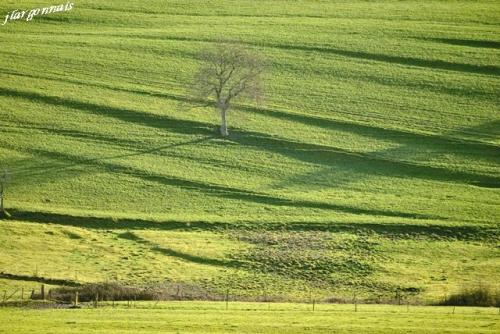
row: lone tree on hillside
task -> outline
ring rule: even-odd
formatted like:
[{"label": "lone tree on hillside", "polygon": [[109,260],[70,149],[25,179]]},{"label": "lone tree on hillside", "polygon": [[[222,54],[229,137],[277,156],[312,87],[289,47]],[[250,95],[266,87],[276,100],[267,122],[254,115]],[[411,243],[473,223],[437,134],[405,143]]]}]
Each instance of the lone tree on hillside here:
[{"label": "lone tree on hillside", "polygon": [[192,95],[196,98],[201,100],[214,102],[217,109],[220,113],[221,117],[220,134],[225,137],[228,136],[227,115],[232,103],[237,100],[252,100],[260,103],[263,93],[263,80],[262,75],[264,71],[264,61],[260,56],[238,44],[223,42],[219,42],[215,46],[202,50],[200,56],[202,63],[195,75],[192,90]]}]

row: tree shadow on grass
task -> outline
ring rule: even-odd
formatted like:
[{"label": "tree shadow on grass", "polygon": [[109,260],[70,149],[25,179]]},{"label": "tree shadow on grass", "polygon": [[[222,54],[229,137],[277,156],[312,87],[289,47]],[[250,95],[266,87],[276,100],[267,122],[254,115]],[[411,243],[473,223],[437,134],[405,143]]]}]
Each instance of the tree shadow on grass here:
[{"label": "tree shadow on grass", "polygon": [[208,265],[222,267],[229,267],[233,268],[240,267],[240,264],[236,261],[232,261],[222,260],[204,257],[182,252],[169,248],[160,246],[150,241],[139,236],[135,233],[129,231],[119,234],[118,237],[144,245],[150,248],[151,251],[157,252],[171,257],[175,257],[180,259],[186,261],[198,264]]},{"label": "tree shadow on grass", "polygon": [[[13,174],[17,174],[25,178],[41,174],[45,174],[49,172],[54,172],[71,169],[70,168],[88,165],[101,166],[106,166],[101,162],[108,160],[127,158],[160,152],[168,149],[202,143],[207,141],[214,136],[208,136],[204,137],[167,145],[163,145],[147,149],[121,154],[111,156],[92,158],[87,158],[79,156],[48,151],[39,149],[32,149],[28,148],[21,150],[30,154],[43,157],[52,161],[56,160],[58,163],[47,163],[43,165],[37,165],[17,171],[18,170],[13,170]],[[116,165],[116,170],[109,166],[108,170],[111,172],[117,172],[126,170],[128,168]],[[7,143],[3,143],[3,146],[14,150],[18,150],[17,148]]]},{"label": "tree shadow on grass", "polygon": [[45,224],[51,224],[100,230],[169,230],[192,231],[201,230],[214,231],[219,229],[230,225],[227,223],[214,223],[199,221],[182,222],[169,220],[165,221],[154,221],[143,219],[104,217],[82,216],[77,215],[37,211],[12,208],[7,211],[12,215],[11,220],[21,221]]},{"label": "tree shadow on grass", "polygon": [[450,239],[468,241],[487,241],[496,242],[500,241],[500,230],[496,226],[462,225],[419,224],[405,223],[366,223],[292,223],[280,227],[286,230],[299,231],[326,231],[335,233],[342,232],[346,232],[367,234],[373,234],[392,239],[419,239],[417,238],[441,240],[442,239]]},{"label": "tree shadow on grass", "polygon": [[355,214],[422,219],[446,219],[436,215],[429,215],[414,213],[373,209],[366,209],[344,205],[340,205],[332,203],[277,197],[264,193],[255,192],[243,189],[209,183],[200,181],[190,180],[168,175],[157,174],[152,172],[118,164],[107,161],[111,159],[127,157],[131,154],[117,156],[106,158],[92,158],[88,159],[80,156],[71,155],[67,153],[54,152],[38,149],[26,149],[32,154],[66,163],[70,162],[69,166],[85,165],[103,169],[110,173],[119,173],[136,177],[163,185],[172,186],[188,190],[193,190],[211,196],[266,205],[297,208],[322,209]]},{"label": "tree shadow on grass", "polygon": [[[500,76],[500,67],[492,65],[480,65],[452,62],[438,59],[434,60],[412,57],[401,56],[343,49],[326,46],[305,45],[295,44],[287,44],[263,42],[246,42],[245,44],[264,47],[268,47],[285,50],[313,52],[317,52],[325,54],[331,54],[340,56],[350,58],[374,61],[400,65],[433,69],[453,71],[465,73],[469,73],[496,76]],[[136,38],[155,40],[168,40],[198,42],[206,42],[211,43],[216,42],[212,39],[206,38],[199,38],[171,36],[139,35]],[[115,36],[123,36],[118,34]]]},{"label": "tree shadow on grass", "polygon": [[188,135],[213,135],[213,126],[209,124],[195,121],[175,119],[164,116],[131,109],[111,107],[110,106],[81,101],[73,99],[64,98],[45,95],[34,92],[23,91],[5,88],[0,88],[0,96],[13,97],[26,99],[32,101],[42,102],[47,104],[79,110],[100,116],[110,117],[121,121],[134,123],[139,125],[168,130],[176,133]]},{"label": "tree shadow on grass", "polygon": [[[248,112],[322,128],[329,130],[339,130],[367,137],[385,140],[389,139],[406,144],[414,144],[419,146],[423,149],[439,147],[441,149],[476,159],[483,159],[498,162],[498,155],[500,148],[496,145],[482,142],[477,140],[473,141],[454,137],[435,134],[423,134],[396,129],[385,128],[377,126],[302,114],[285,112],[277,109],[259,108],[238,105],[237,109]],[[78,84],[137,94],[174,100],[183,104],[206,104],[206,102],[174,94],[116,87],[108,85],[92,83],[73,79],[63,78],[57,81],[64,81],[69,83]],[[45,103],[57,105],[60,99],[38,94],[0,88],[0,95],[40,99]],[[64,99],[61,104],[68,107],[81,109],[82,105],[88,105],[82,110],[86,111],[98,109],[109,110],[114,109],[109,107],[86,103],[79,103],[72,100]],[[210,125],[199,122],[185,121],[183,125],[180,120],[175,121],[179,125],[176,129],[188,127],[201,127],[210,129]],[[15,72],[3,71],[8,74],[25,76],[40,79],[56,80],[51,78],[38,75],[23,74]],[[481,128],[475,131],[461,130],[460,134],[468,135],[481,133]],[[142,113],[135,110],[123,110],[125,113],[121,119],[127,118],[127,114]],[[143,113],[139,117],[143,118],[146,114],[150,118],[155,116],[148,113]],[[81,137],[92,139],[88,134],[80,133]],[[147,121],[148,126],[156,120]],[[64,130],[59,130],[60,134],[64,134]],[[163,127],[168,127],[168,120]],[[96,135],[96,140],[103,136]],[[115,137],[114,142],[119,140]],[[156,118],[164,116],[156,116]]]},{"label": "tree shadow on grass", "polygon": [[[372,154],[355,152],[329,146],[303,143],[267,135],[259,132],[236,130],[230,138],[231,142],[281,154],[305,162],[333,166],[337,163],[347,163],[354,167],[354,171],[362,169],[362,173],[401,177],[408,177],[431,180],[456,182],[486,187],[496,188],[500,186],[500,179],[492,176],[459,171],[378,157]],[[4,88],[0,88],[0,95],[18,97],[43,102],[49,104],[67,107],[140,125],[167,130],[175,133],[187,135],[200,135],[213,136],[213,126],[207,123],[197,121],[176,119],[165,116],[152,114],[142,111],[118,108],[64,98],[46,96],[41,94]],[[496,148],[481,144],[478,148],[492,150]],[[374,130],[370,133],[374,135]]]},{"label": "tree shadow on grass", "polygon": [[480,48],[485,48],[500,49],[500,41],[482,40],[461,39],[451,38],[425,38],[418,38],[423,40],[436,42],[453,45]]},{"label": "tree shadow on grass", "polygon": [[[310,115],[286,112],[275,109],[246,107],[241,107],[241,109],[257,114],[325,129],[343,131],[370,138],[395,141],[404,145],[414,145],[422,149],[439,147],[440,149],[469,157],[487,159],[499,163],[500,146],[479,141],[469,140],[465,140],[460,138],[436,134],[426,134],[418,133],[397,129],[385,128],[371,124],[364,124]],[[485,122],[481,127],[476,128],[464,129],[459,133],[472,134],[479,134],[486,129],[498,128],[498,121]]]},{"label": "tree shadow on grass", "polygon": [[54,135],[70,137],[76,140],[87,142],[90,141],[111,144],[125,148],[134,148],[138,147],[138,142],[127,138],[122,138],[105,134],[104,134],[73,129],[70,130],[56,127],[41,126],[38,124],[23,120],[23,124],[9,125],[0,125],[0,128],[9,129],[25,129],[28,131],[33,130]]},{"label": "tree shadow on grass", "polygon": [[80,286],[80,283],[72,280],[62,279],[58,279],[48,278],[37,276],[22,275],[0,272],[0,278],[3,279],[23,281],[37,282],[52,285],[76,286]]},{"label": "tree shadow on grass", "polygon": [[[0,70],[0,73],[11,75],[20,76],[35,79],[48,80],[58,82],[63,82],[71,84],[80,85],[102,89],[106,89],[114,91],[135,94],[152,97],[158,97],[167,99],[172,100],[183,103],[189,103],[206,104],[207,102],[202,100],[190,98],[180,95],[170,93],[147,90],[134,89],[122,87],[119,87],[108,84],[92,82],[81,80],[63,77],[54,78],[52,77],[38,74],[36,75],[24,73],[17,72],[8,70]],[[130,79],[130,77],[124,77],[124,79]]]},{"label": "tree shadow on grass", "polygon": [[51,224],[99,230],[129,230],[118,235],[121,238],[152,246],[150,242],[139,237],[131,231],[137,230],[180,231],[212,231],[221,233],[241,230],[246,231],[250,230],[293,231],[325,231],[335,233],[373,234],[383,237],[395,239],[413,239],[417,238],[430,239],[448,239],[468,241],[487,241],[498,242],[500,238],[500,229],[493,225],[479,225],[475,223],[466,225],[450,225],[423,223],[412,223],[411,220],[398,223],[380,223],[358,222],[348,223],[326,222],[322,223],[308,222],[266,223],[244,224],[235,223],[199,221],[183,222],[169,220],[163,221],[154,221],[143,219],[82,216],[20,209],[8,209],[12,216],[11,220],[45,224]]},{"label": "tree shadow on grass", "polygon": [[381,157],[368,153],[355,152],[323,145],[302,143],[248,131],[234,131],[230,139],[241,145],[258,147],[302,161],[331,167],[342,165],[353,172],[368,175],[377,175],[390,177],[409,178],[438,181],[444,181],[467,184],[483,187],[492,188],[500,188],[500,178],[493,176],[485,175],[414,163],[409,161],[399,161]]},{"label": "tree shadow on grass", "polygon": [[407,66],[453,71],[468,73],[496,76],[500,76],[500,68],[493,65],[480,65],[461,63],[452,62],[441,60],[431,60],[419,58],[374,53],[341,49],[328,47],[321,47],[309,46],[273,44],[275,45],[265,45],[268,46],[288,50],[292,50],[311,51],[338,55],[346,57],[367,60],[396,64]]},{"label": "tree shadow on grass", "polygon": [[[476,140],[494,140],[498,141],[500,138],[500,120],[496,119],[488,122],[458,130],[456,131],[461,134],[465,134],[472,138]],[[498,149],[496,151],[497,161],[500,160],[500,148],[499,144],[494,146]]]}]

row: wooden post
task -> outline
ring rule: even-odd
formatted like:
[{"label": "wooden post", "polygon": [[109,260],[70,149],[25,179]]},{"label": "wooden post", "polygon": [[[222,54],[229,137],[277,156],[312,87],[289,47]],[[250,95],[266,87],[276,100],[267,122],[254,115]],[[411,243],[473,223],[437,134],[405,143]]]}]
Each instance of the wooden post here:
[{"label": "wooden post", "polygon": [[0,181],[0,215],[3,215],[5,210],[4,209],[4,201],[3,190],[4,186],[3,185],[3,181]]},{"label": "wooden post", "polygon": [[75,293],[75,306],[78,306],[79,302],[79,293],[77,290]]},{"label": "wooden post", "polygon": [[452,314],[455,314],[455,310],[456,306],[453,306],[453,309]]},{"label": "wooden post", "polygon": [[407,312],[409,312],[409,301],[407,301]]},{"label": "wooden post", "polygon": [[228,310],[229,294],[229,289],[227,289],[226,292],[225,301],[226,299],[226,310]]},{"label": "wooden post", "polygon": [[312,311],[315,311],[315,299],[313,299],[312,302]]},{"label": "wooden post", "polygon": [[356,292],[354,292],[354,300],[355,312],[357,312],[357,299]]},{"label": "wooden post", "polygon": [[45,300],[45,288],[44,284],[41,284],[41,299],[44,300]]}]

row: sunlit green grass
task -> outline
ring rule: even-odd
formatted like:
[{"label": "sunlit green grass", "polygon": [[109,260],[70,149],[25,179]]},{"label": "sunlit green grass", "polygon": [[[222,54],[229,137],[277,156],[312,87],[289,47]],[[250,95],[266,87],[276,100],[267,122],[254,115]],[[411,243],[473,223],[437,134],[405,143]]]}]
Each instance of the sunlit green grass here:
[{"label": "sunlit green grass", "polygon": [[[258,295],[265,281],[276,294],[301,295],[303,285],[322,291],[314,284],[264,271],[255,266],[226,266],[231,261],[241,261],[244,251],[256,246],[237,240],[246,225],[273,230],[280,224],[293,231],[329,231],[338,243],[367,234],[372,247],[357,260],[371,265],[371,273],[358,279],[344,264],[332,275],[345,283],[357,281],[355,288],[332,286],[320,295],[352,295],[352,288],[362,293],[391,295],[397,286],[422,288],[422,299],[436,299],[467,284],[482,282],[493,284],[498,280],[499,162],[500,151],[498,93],[500,86],[499,5],[489,1],[364,2],[306,1],[221,1],[216,4],[184,1],[85,1],[77,2],[73,11],[0,26],[0,165],[12,171],[5,201],[14,221],[0,224],[2,247],[0,272],[92,282],[115,279],[135,283],[165,280],[196,281],[222,289],[225,277],[235,277],[239,291]],[[199,62],[196,52],[222,37],[239,40],[269,59],[264,106],[237,105],[229,117],[231,136],[226,140],[217,137],[218,114],[209,108],[193,108],[185,91]],[[40,7],[36,1],[7,1],[0,3],[0,15],[15,9]],[[341,255],[346,257],[357,250],[349,245]],[[73,240],[65,231],[82,236]],[[155,246],[171,252],[154,251]]]},{"label": "sunlit green grass", "polygon": [[137,303],[135,308],[127,309],[125,304],[96,309],[58,310],[0,309],[1,333],[23,333],[33,331],[40,333],[71,333],[82,330],[91,333],[177,333],[234,333],[302,333],[306,332],[323,333],[350,333],[354,332],[375,333],[496,333],[499,329],[498,316],[495,309],[459,308],[455,310],[450,307],[420,307],[365,305],[359,305],[356,313],[353,305],[317,305],[314,312],[311,305],[299,304],[230,303],[227,311],[224,303],[169,302],[156,304],[146,303]]}]

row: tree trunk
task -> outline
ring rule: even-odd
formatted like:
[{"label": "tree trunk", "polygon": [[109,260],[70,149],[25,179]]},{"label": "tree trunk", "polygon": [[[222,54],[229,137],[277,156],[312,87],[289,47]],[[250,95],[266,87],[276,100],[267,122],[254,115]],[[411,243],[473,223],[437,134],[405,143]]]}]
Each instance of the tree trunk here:
[{"label": "tree trunk", "polygon": [[221,123],[220,132],[223,137],[227,137],[229,135],[227,125],[227,121],[226,116],[227,108],[221,108]]},{"label": "tree trunk", "polygon": [[0,215],[3,211],[4,213],[4,203],[3,192],[0,192]]}]

